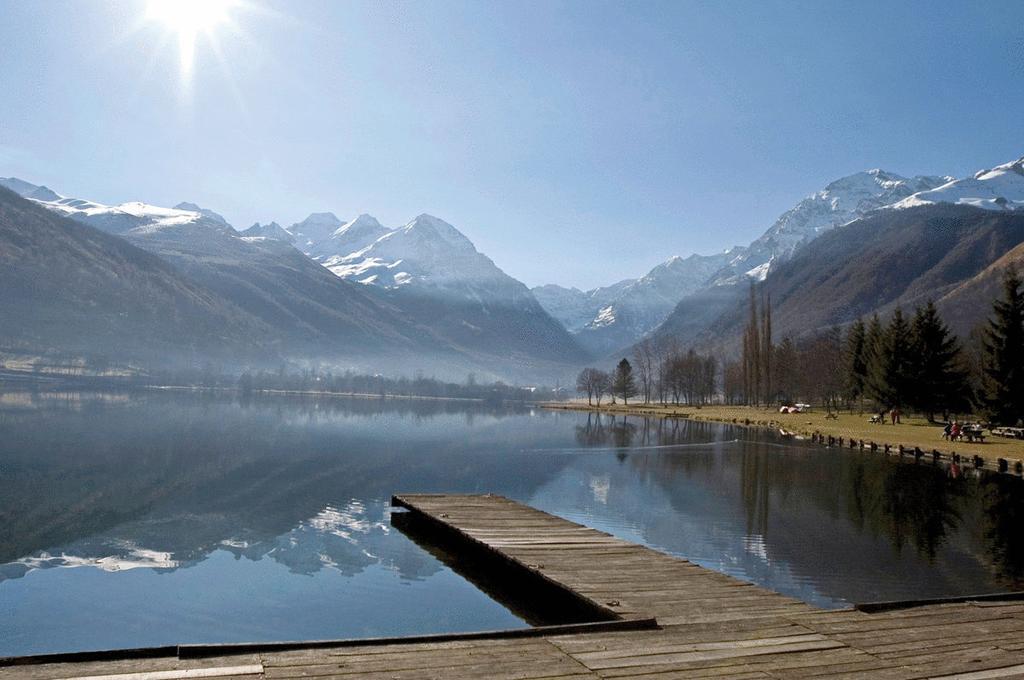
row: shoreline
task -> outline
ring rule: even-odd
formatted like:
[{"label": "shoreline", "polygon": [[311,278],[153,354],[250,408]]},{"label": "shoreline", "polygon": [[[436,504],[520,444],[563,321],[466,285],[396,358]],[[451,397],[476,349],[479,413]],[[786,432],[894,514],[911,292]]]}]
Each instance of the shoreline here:
[{"label": "shoreline", "polygon": [[171,392],[214,393],[228,395],[308,397],[315,398],[345,398],[386,401],[396,400],[407,401],[431,401],[485,404],[505,404],[535,407],[539,405],[538,401],[490,400],[486,398],[356,392],[340,392],[317,390],[293,390],[269,388],[258,388],[246,389],[230,386],[177,385],[109,383],[103,380],[93,381],[61,377],[65,379],[34,377],[5,381],[0,374],[0,394],[9,393],[44,392],[48,393],[77,392],[119,393],[160,391]]},{"label": "shoreline", "polygon": [[[540,405],[544,409],[588,412],[610,415],[633,415],[642,417],[673,418],[774,430],[778,433],[832,448],[871,451],[911,460],[960,465],[963,470],[972,468],[1007,474],[1020,478],[1024,472],[1024,441],[991,437],[984,443],[952,442],[941,439],[941,430],[921,419],[905,417],[906,422],[898,425],[883,424],[867,425],[859,421],[867,415],[842,412],[836,420],[826,420],[823,412],[815,411],[797,414],[773,413],[770,409],[742,406],[712,406],[696,407],[680,405],[641,404],[624,406],[620,404],[598,406],[575,402],[545,402]],[[936,433],[940,434],[937,441],[926,435]]]}]

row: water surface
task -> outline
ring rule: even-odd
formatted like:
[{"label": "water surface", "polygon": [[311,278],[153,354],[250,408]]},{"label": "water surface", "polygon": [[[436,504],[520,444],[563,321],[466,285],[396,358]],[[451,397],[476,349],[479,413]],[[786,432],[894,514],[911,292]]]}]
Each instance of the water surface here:
[{"label": "water surface", "polygon": [[480,591],[389,524],[388,499],[396,492],[494,492],[828,608],[866,601],[959,595],[1015,589],[1024,586],[1024,537],[1018,528],[1024,505],[1021,480],[995,475],[952,477],[928,465],[904,465],[879,456],[779,441],[772,433],[714,424],[444,402],[231,397],[153,392],[133,395],[0,393],[0,655],[163,644],[402,635],[528,626],[519,614]]}]

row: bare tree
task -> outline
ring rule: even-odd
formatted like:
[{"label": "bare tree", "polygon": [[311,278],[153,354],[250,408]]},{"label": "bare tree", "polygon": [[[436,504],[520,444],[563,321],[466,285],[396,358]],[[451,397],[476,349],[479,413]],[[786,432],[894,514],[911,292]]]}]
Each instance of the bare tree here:
[{"label": "bare tree", "polygon": [[654,360],[654,343],[646,337],[634,346],[634,367],[639,385],[640,393],[644,403],[650,403],[655,379]]},{"label": "bare tree", "polygon": [[726,402],[731,405],[742,403],[744,398],[744,379],[742,362],[738,361],[727,362],[723,367],[723,395]]},{"label": "bare tree", "polygon": [[601,403],[602,397],[606,395],[612,395],[612,378],[610,374],[604,371],[595,369],[594,378],[595,382],[594,389],[594,394],[596,402],[596,406],[600,407]]},{"label": "bare tree", "polygon": [[578,393],[587,395],[588,401],[588,405],[593,405],[593,400],[596,395],[600,401],[600,395],[597,394],[600,384],[599,369],[589,367],[581,370],[577,377],[576,384],[576,389]]}]

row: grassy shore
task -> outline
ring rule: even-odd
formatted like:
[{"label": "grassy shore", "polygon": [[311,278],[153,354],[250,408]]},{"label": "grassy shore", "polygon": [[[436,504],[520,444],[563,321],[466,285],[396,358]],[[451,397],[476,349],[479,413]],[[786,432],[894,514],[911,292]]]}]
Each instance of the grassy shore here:
[{"label": "grassy shore", "polygon": [[909,448],[918,447],[927,453],[935,449],[945,454],[978,455],[985,459],[987,466],[995,467],[997,458],[1005,458],[1011,461],[1024,460],[1024,441],[989,436],[984,443],[950,442],[943,439],[942,425],[927,422],[926,418],[904,415],[899,425],[869,423],[870,414],[843,411],[834,419],[828,419],[824,410],[795,414],[783,414],[774,409],[739,406],[705,406],[700,408],[687,406],[602,404],[600,408],[589,406],[584,400],[546,404],[545,407],[591,411],[613,414],[630,414],[661,417],[684,417],[692,420],[721,422],[783,429],[807,437],[814,433],[875,443],[881,446],[888,444],[895,448],[899,445]]}]

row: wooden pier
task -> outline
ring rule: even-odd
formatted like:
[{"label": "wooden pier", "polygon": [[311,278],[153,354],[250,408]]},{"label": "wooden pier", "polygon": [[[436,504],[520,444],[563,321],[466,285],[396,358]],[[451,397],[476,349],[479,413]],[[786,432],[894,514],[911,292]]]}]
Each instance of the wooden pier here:
[{"label": "wooden pier", "polygon": [[320,677],[385,679],[464,678],[502,680],[616,678],[663,680],[690,678],[883,678],[889,680],[944,678],[963,680],[1024,677],[1024,602],[1011,596],[932,604],[892,603],[831,612],[496,496],[405,495],[393,499],[410,517],[442,540],[495,561],[520,587],[546,590],[544,597],[566,597],[596,621],[487,634],[410,639],[182,647],[111,655],[97,660],[52,658],[50,663],[0,666],[0,679],[101,678],[105,680],[176,680],[180,678],[285,678]]}]

